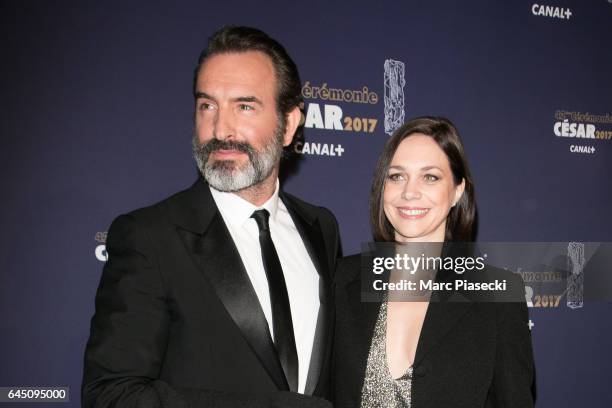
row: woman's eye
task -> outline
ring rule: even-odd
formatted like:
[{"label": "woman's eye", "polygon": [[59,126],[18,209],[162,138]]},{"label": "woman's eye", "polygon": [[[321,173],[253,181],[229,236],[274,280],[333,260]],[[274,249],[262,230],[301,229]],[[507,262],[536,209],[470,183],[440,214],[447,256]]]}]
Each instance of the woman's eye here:
[{"label": "woman's eye", "polygon": [[403,175],[400,173],[392,173],[387,176],[387,179],[391,181],[399,181],[403,180]]},{"label": "woman's eye", "polygon": [[424,177],[425,181],[430,182],[434,182],[440,179],[439,178],[439,177],[435,175],[431,174],[426,174]]}]

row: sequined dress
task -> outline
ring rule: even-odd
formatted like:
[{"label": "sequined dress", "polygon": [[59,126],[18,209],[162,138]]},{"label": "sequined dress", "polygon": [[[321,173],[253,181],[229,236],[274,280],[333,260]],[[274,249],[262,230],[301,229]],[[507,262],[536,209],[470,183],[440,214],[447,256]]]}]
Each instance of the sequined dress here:
[{"label": "sequined dress", "polygon": [[375,327],[368,357],[365,377],[362,391],[361,408],[411,408],[411,392],[413,372],[412,366],[408,369],[406,373],[396,380],[392,377],[388,367],[386,351],[386,332],[387,310],[387,303],[385,300],[381,305]]}]

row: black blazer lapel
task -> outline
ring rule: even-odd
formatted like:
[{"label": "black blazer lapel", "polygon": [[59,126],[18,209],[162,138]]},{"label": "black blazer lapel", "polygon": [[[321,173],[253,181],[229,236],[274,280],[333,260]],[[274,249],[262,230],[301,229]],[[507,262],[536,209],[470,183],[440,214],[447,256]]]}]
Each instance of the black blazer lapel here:
[{"label": "black blazer lapel", "polygon": [[193,188],[192,207],[181,215],[179,233],[192,258],[215,291],[227,311],[258,358],[280,390],[289,390],[286,380],[270,335],[269,328],[260,304],[231,236],[216,206],[206,183],[198,182]]},{"label": "black blazer lapel", "polygon": [[[415,375],[422,375],[429,369],[425,364],[421,364],[426,356],[442,341],[444,336],[449,332],[463,315],[473,306],[473,302],[460,291],[449,291],[433,292],[425,317],[420,337],[418,341],[415,359],[413,364]],[[454,272],[454,270],[442,268],[436,274],[435,283],[452,283],[452,287],[456,287],[455,282],[461,275]],[[442,254],[443,257],[451,256],[452,257],[459,256],[464,249],[462,245],[456,245],[445,243]]]},{"label": "black blazer lapel", "polygon": [[430,301],[425,317],[419,340],[418,341],[415,359],[413,364],[415,375],[424,375],[428,369],[426,365],[423,361],[428,354],[434,350],[444,337],[455,325],[459,320],[474,304],[460,293],[454,292],[444,299],[437,298]]},{"label": "black blazer lapel", "polygon": [[328,254],[319,221],[315,214],[310,213],[293,200],[287,195],[281,192],[280,197],[287,208],[307,250],[310,257],[319,275],[319,296],[320,304],[309,369],[304,393],[308,395],[313,394],[326,361],[330,359],[332,326],[333,322],[333,302],[331,290],[331,275],[329,269]]}]

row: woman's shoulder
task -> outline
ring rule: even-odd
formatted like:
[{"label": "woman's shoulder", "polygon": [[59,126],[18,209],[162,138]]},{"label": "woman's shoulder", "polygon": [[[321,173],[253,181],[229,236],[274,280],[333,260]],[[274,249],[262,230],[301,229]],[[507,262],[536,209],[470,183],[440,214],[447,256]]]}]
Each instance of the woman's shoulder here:
[{"label": "woman's shoulder", "polygon": [[487,278],[482,281],[492,284],[499,283],[503,283],[503,290],[499,292],[495,292],[497,302],[525,303],[525,287],[521,276],[509,270],[496,267],[488,264],[485,271]]}]

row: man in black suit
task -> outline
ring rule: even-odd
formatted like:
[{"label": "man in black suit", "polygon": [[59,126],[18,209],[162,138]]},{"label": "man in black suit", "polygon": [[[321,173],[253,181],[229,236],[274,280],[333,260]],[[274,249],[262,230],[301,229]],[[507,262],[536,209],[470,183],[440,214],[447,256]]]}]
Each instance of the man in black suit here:
[{"label": "man in black suit", "polygon": [[326,406],[329,397],[332,309],[330,282],[339,248],[337,223],[330,211],[306,203],[279,190],[278,173],[283,147],[289,146],[300,124],[301,85],[296,66],[281,45],[261,31],[245,27],[225,27],[214,34],[199,59],[194,82],[195,112],[194,153],[202,177],[190,188],[156,204],[118,217],[110,227],[107,243],[108,258],[96,296],[96,309],[86,350],[82,398],[84,407],[137,406],[149,407],[218,406]]}]

